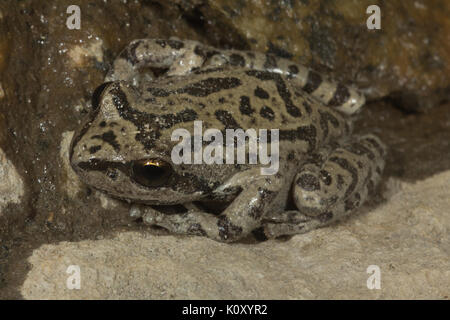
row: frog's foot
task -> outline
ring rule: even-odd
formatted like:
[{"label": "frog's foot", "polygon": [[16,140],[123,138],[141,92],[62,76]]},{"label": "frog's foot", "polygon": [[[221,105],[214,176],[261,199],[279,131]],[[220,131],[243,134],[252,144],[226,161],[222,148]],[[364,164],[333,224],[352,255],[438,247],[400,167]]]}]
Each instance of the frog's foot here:
[{"label": "frog's foot", "polygon": [[[192,69],[200,67],[204,62],[204,56],[196,53],[196,49],[202,45],[196,41],[182,41],[172,38],[168,40],[156,39],[140,39],[132,41],[120,54],[113,64],[113,66],[105,78],[105,82],[110,81],[125,80],[130,82],[137,87],[146,75],[149,81],[155,76],[153,71],[164,72],[168,75],[183,75],[189,73]],[[143,74],[142,76],[140,70]]]},{"label": "frog's foot", "polygon": [[266,237],[271,238],[283,235],[303,233],[316,228],[324,226],[347,215],[363,203],[379,181],[384,165],[385,148],[378,138],[372,135],[367,135],[333,149],[325,159],[321,154],[322,163],[309,163],[303,166],[295,179],[293,189],[293,197],[299,211],[289,211],[278,214],[268,214],[263,221],[263,232]]},{"label": "frog's foot", "polygon": [[215,240],[226,242],[230,242],[235,241],[247,235],[261,224],[261,217],[268,211],[277,195],[282,185],[281,177],[277,175],[267,176],[261,176],[259,167],[256,174],[254,169],[245,171],[234,176],[230,181],[220,188],[217,192],[221,192],[239,187],[242,190],[225,210],[219,216],[191,207],[186,213],[168,214],[162,213],[150,206],[140,205],[134,206],[135,216],[142,216],[144,223],[151,225],[157,225],[177,234],[185,234],[206,236]]},{"label": "frog's foot", "polygon": [[262,226],[253,232],[257,238],[261,240],[275,238],[285,235],[291,235],[305,233],[322,226],[324,221],[321,220],[321,217],[317,217],[313,218],[295,210],[287,211],[277,214],[270,214],[262,220]]}]

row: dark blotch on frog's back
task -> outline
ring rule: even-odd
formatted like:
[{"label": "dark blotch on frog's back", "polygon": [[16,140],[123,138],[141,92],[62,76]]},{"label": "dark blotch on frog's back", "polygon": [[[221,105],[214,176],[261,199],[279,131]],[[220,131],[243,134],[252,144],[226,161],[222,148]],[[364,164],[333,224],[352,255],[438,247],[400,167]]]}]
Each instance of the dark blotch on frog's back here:
[{"label": "dark blotch on frog's back", "polygon": [[271,121],[273,121],[275,117],[275,113],[274,112],[271,108],[267,106],[263,106],[260,111],[260,114],[262,117]]},{"label": "dark blotch on frog's back", "polygon": [[101,151],[101,146],[99,145],[95,145],[97,146],[91,146],[89,149],[90,154],[93,154],[99,151],[100,149]]},{"label": "dark blotch on frog's back", "polygon": [[115,151],[119,152],[120,150],[120,145],[117,141],[116,139],[117,137],[112,130],[106,132],[101,135],[96,135],[92,136],[92,139],[99,139],[109,144],[113,147]]},{"label": "dark blotch on frog's back", "polygon": [[147,88],[147,91],[155,96],[160,97],[166,97],[172,94],[186,94],[197,97],[205,97],[211,94],[219,92],[223,90],[232,89],[238,87],[242,84],[239,78],[231,77],[212,77],[200,81],[189,84],[185,87],[174,90],[168,90],[161,88],[157,88],[153,87]]},{"label": "dark blotch on frog's back", "polygon": [[153,95],[157,97],[165,97],[169,96],[172,92],[168,90],[161,88],[154,87],[151,87],[147,88],[148,93],[149,92]]},{"label": "dark blotch on frog's back", "polygon": [[225,69],[222,67],[214,67],[216,68],[212,68],[202,69],[200,68],[192,70],[192,73],[198,75],[203,74],[214,73],[221,72]]},{"label": "dark blotch on frog's back", "polygon": [[301,126],[296,129],[288,130],[283,129],[279,131],[279,140],[286,140],[294,142],[297,141],[306,141],[308,144],[308,148],[307,152],[312,152],[316,147],[317,132],[315,126],[311,125],[307,126]]},{"label": "dark blotch on frog's back", "polygon": [[217,110],[215,113],[216,118],[223,124],[225,128],[230,129],[236,129],[240,128],[239,124],[237,122],[234,118],[231,113],[225,110]]},{"label": "dark blotch on frog's back", "polygon": [[[157,114],[140,111],[132,108],[129,103],[125,92],[121,89],[119,84],[115,84],[115,88],[112,88],[111,93],[113,96],[113,102],[121,118],[134,124],[137,128],[137,132],[135,139],[143,145],[145,149],[149,150],[155,145],[155,141],[161,137],[161,129],[168,129],[179,123],[195,121],[198,117],[197,113],[191,109],[186,109],[177,113]],[[149,126],[151,130],[145,130],[145,126]]]},{"label": "dark blotch on frog's back", "polygon": [[248,96],[241,96],[240,99],[240,104],[239,108],[240,112],[244,115],[251,115],[255,110],[251,107],[250,102],[250,100]]},{"label": "dark blotch on frog's back", "polygon": [[309,71],[308,74],[306,84],[303,86],[303,90],[308,93],[312,93],[314,91],[319,87],[322,82],[322,78],[318,73],[313,71]]},{"label": "dark blotch on frog's back", "polygon": [[287,87],[282,77],[278,74],[271,72],[265,71],[249,70],[245,72],[249,76],[254,77],[260,80],[265,81],[270,81],[268,80],[274,81],[279,95],[282,99],[284,103],[286,109],[289,114],[293,117],[301,117],[302,113],[298,107],[293,104],[291,97],[291,93]]},{"label": "dark blotch on frog's back", "polygon": [[262,99],[269,99],[270,97],[269,93],[260,87],[258,85],[257,87],[254,91],[254,95],[259,98]]},{"label": "dark blotch on frog's back", "polygon": [[223,78],[208,78],[192,84],[190,84],[183,88],[177,90],[177,93],[185,93],[193,96],[200,97],[204,97],[217,92],[224,90],[235,88],[242,84],[239,78],[231,77],[225,77]]},{"label": "dark blotch on frog's back", "polygon": [[329,132],[329,128],[328,123],[330,122],[336,129],[339,125],[339,123],[338,121],[331,113],[327,112],[319,111],[320,119],[320,125],[323,132],[323,137],[324,139],[328,137]]}]

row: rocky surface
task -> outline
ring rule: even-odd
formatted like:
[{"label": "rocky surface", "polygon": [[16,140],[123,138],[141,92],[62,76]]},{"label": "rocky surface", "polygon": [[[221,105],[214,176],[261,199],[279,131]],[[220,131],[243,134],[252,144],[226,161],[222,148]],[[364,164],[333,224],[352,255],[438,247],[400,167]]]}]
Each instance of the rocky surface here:
[{"label": "rocky surface", "polygon": [[0,149],[0,209],[0,215],[2,215],[2,209],[11,203],[20,203],[20,199],[24,193],[24,188],[22,179],[16,170],[14,166],[6,157],[4,150]]},{"label": "rocky surface", "polygon": [[[239,244],[229,245],[198,237],[157,236],[135,232],[119,232],[109,239],[93,241],[69,242],[42,246],[34,251],[28,261],[32,266],[20,290],[24,298],[29,299],[370,299],[448,299],[450,295],[450,198],[447,193],[450,186],[450,170],[414,184],[402,183],[393,179],[388,182],[385,195],[390,198],[387,202],[341,224],[293,237],[285,241],[268,241],[257,244]],[[368,289],[367,280],[373,273],[367,274],[367,268],[374,265],[379,266],[381,276],[380,289]],[[66,271],[72,264],[80,267],[80,289],[67,289],[67,280],[73,273]]]}]

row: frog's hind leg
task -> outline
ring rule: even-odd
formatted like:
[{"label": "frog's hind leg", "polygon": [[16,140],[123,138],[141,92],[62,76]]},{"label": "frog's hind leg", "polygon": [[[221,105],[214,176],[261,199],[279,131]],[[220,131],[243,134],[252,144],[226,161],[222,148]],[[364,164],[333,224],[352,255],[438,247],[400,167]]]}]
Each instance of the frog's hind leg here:
[{"label": "frog's hind leg", "polygon": [[205,64],[221,65],[226,64],[238,67],[244,67],[250,69],[281,74],[297,84],[300,88],[314,97],[326,105],[336,109],[346,114],[352,114],[359,110],[365,102],[364,94],[353,88],[331,80],[316,72],[300,64],[294,63],[290,60],[272,55],[247,51],[227,50],[223,50],[208,59]]},{"label": "frog's hind leg", "polygon": [[140,39],[132,41],[119,55],[113,63],[113,67],[106,76],[105,81],[127,80],[137,85],[140,79],[140,73],[144,70],[151,81],[152,75],[152,70],[164,71],[169,75],[182,75],[188,73],[193,69],[202,66],[205,58],[203,55],[198,53],[203,46],[198,42],[189,40],[183,41],[174,38],[169,40],[155,39]]},{"label": "frog's hind leg", "polygon": [[298,210],[289,211],[270,215],[265,217],[262,231],[266,237],[271,238],[283,235],[302,233],[324,226],[347,215],[362,204],[373,191],[380,178],[384,165],[385,147],[378,138],[372,135],[366,135],[336,148],[325,154],[319,156],[319,162],[312,162],[305,164],[295,178],[293,186],[293,197]]},{"label": "frog's hind leg", "polygon": [[339,111],[346,114],[353,114],[358,111],[365,103],[365,96],[359,91],[354,88],[335,81],[328,78],[313,70],[299,64],[294,64],[288,60],[279,58],[274,69],[277,70],[285,70],[284,74],[293,81],[297,83],[302,89],[326,105]]}]

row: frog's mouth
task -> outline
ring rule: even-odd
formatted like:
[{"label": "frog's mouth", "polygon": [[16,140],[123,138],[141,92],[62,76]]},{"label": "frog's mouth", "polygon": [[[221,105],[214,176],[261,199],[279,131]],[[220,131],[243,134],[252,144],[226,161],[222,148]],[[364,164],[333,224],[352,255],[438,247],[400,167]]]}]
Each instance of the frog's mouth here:
[{"label": "frog's mouth", "polygon": [[160,212],[167,214],[176,214],[185,213],[190,210],[194,208],[214,215],[218,215],[222,213],[229,205],[233,199],[225,201],[221,200],[212,200],[194,201],[191,203],[183,204],[161,205],[150,205],[151,207]]}]

